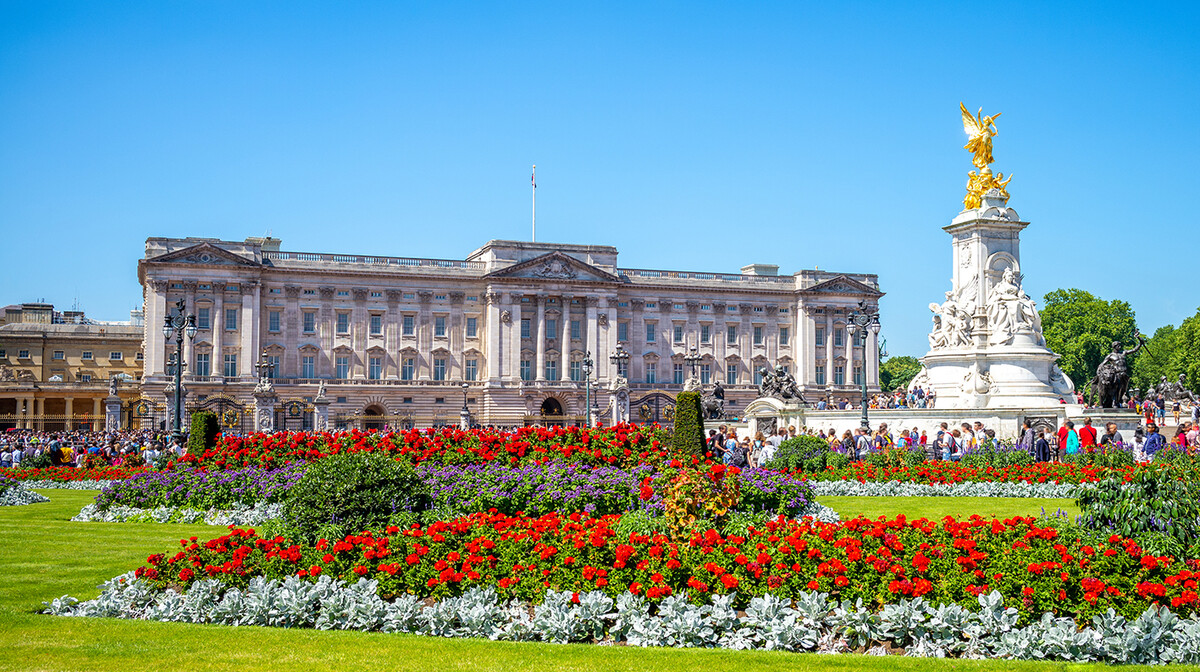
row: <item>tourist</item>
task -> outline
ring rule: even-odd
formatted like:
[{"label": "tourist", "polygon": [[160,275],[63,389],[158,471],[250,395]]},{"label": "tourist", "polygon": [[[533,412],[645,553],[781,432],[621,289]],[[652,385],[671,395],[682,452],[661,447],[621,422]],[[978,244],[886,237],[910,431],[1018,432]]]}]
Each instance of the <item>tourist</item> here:
[{"label": "tourist", "polygon": [[724,449],[721,456],[723,461],[726,465],[731,465],[736,458],[736,455],[739,449],[739,444],[736,429],[732,428],[728,428],[724,445]]},{"label": "tourist", "polygon": [[944,459],[957,462],[961,459],[963,452],[962,445],[963,437],[960,429],[955,429],[950,432],[944,451]]},{"label": "tourist", "polygon": [[761,458],[764,449],[767,444],[765,435],[761,431],[756,433],[754,439],[747,456],[747,460],[750,466],[757,467],[763,466],[764,462]]},{"label": "tourist", "polygon": [[1172,445],[1181,450],[1186,450],[1188,443],[1186,433],[1186,427],[1181,426],[1177,428],[1175,437],[1172,440]]},{"label": "tourist", "polygon": [[733,462],[730,466],[738,467],[740,469],[746,469],[749,465],[749,457],[752,451],[752,444],[750,436],[744,436],[737,447]]},{"label": "tourist", "polygon": [[848,456],[853,457],[855,450],[856,442],[850,430],[845,430],[842,436],[840,446],[840,452]]},{"label": "tourist", "polygon": [[1180,419],[1182,407],[1180,399],[1175,399],[1172,403],[1172,411],[1174,423],[1178,426],[1180,423]]},{"label": "tourist", "polygon": [[[1188,440],[1188,445],[1193,448],[1200,447],[1200,423],[1193,422],[1189,424],[1187,436]],[[16,455],[18,451],[14,451],[14,462],[17,461]]]},{"label": "tourist", "polygon": [[1051,459],[1051,453],[1050,442],[1051,436],[1049,428],[1045,428],[1039,436],[1035,443],[1034,450],[1034,456],[1036,461],[1041,462],[1049,462]]},{"label": "tourist", "polygon": [[1151,422],[1147,427],[1147,437],[1143,450],[1148,460],[1153,460],[1156,454],[1166,446],[1166,440],[1159,432],[1158,426]]},{"label": "tourist", "polygon": [[1073,421],[1068,420],[1065,424],[1066,431],[1064,449],[1065,455],[1073,455],[1079,452],[1080,448],[1080,439],[1074,425]]},{"label": "tourist", "polygon": [[1093,419],[1089,417],[1084,419],[1084,426],[1079,429],[1078,432],[1081,449],[1086,450],[1090,447],[1094,447],[1097,442],[1097,431],[1092,425]]},{"label": "tourist", "polygon": [[1164,397],[1161,393],[1156,395],[1155,402],[1155,411],[1157,419],[1157,425],[1162,425],[1165,421],[1165,414],[1166,402]]},{"label": "tourist", "polygon": [[1061,459],[1067,443],[1067,436],[1070,431],[1069,426],[1071,423],[1066,423],[1057,430],[1057,446],[1056,457]]},{"label": "tourist", "polygon": [[872,443],[867,430],[860,427],[856,431],[856,439],[855,450],[853,458],[856,462],[864,456],[871,452]]},{"label": "tourist", "polygon": [[[928,446],[928,438],[926,432],[921,429],[919,439],[919,445],[924,448]],[[913,432],[917,432],[917,428],[914,427]]]},{"label": "tourist", "polygon": [[1145,448],[1146,438],[1145,433],[1142,427],[1137,427],[1134,432],[1132,443],[1135,462],[1145,462],[1150,459],[1145,452]]},{"label": "tourist", "polygon": [[961,426],[961,432],[954,434],[956,444],[958,444],[959,452],[961,454],[969,452],[976,447],[976,437],[974,432],[970,423],[964,422]]},{"label": "tourist", "polygon": [[890,449],[894,444],[894,442],[888,431],[886,423],[881,423],[877,432],[873,443],[874,443],[875,450],[880,451]]},{"label": "tourist", "polygon": [[1123,438],[1118,429],[1116,423],[1110,422],[1105,425],[1105,434],[1100,438],[1099,443],[1100,446],[1123,444]]},{"label": "tourist", "polygon": [[1156,409],[1154,401],[1148,398],[1143,402],[1142,411],[1147,426],[1154,422],[1155,409]]},{"label": "tourist", "polygon": [[1018,441],[1017,446],[1033,455],[1034,452],[1034,446],[1036,439],[1036,433],[1032,428],[1029,420],[1023,420],[1021,428],[1021,437]]}]

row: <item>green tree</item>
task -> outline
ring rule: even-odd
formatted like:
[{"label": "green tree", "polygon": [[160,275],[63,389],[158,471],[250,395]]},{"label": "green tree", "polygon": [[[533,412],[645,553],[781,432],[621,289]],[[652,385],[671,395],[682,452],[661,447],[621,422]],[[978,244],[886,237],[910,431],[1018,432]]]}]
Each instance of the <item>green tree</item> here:
[{"label": "green tree", "polygon": [[1056,290],[1045,295],[1043,308],[1040,312],[1047,348],[1060,355],[1059,366],[1082,392],[1089,394],[1087,387],[1094,375],[1097,366],[1110,351],[1112,342],[1120,341],[1131,347],[1132,337],[1136,327],[1134,310],[1127,302],[1119,300],[1106,301],[1083,290],[1073,288]]},{"label": "green tree", "polygon": [[1168,379],[1173,380],[1181,373],[1186,376],[1185,385],[1194,392],[1200,389],[1200,308],[1195,315],[1185,319],[1181,325],[1175,333],[1174,346],[1170,361]]},{"label": "green tree", "polygon": [[907,387],[912,380],[920,371],[922,366],[919,360],[910,356],[899,356],[888,358],[880,364],[880,386],[883,391],[890,391]]},{"label": "green tree", "polygon": [[705,442],[703,417],[701,405],[701,394],[694,392],[680,392],[676,398],[673,439],[673,446],[676,453],[687,455],[699,455],[703,454]]},{"label": "green tree", "polygon": [[1174,325],[1167,325],[1157,329],[1137,356],[1134,363],[1131,386],[1145,391],[1150,387],[1158,384],[1162,376],[1167,376],[1169,380],[1175,380],[1179,372],[1172,369],[1172,360],[1175,351],[1178,331]]}]

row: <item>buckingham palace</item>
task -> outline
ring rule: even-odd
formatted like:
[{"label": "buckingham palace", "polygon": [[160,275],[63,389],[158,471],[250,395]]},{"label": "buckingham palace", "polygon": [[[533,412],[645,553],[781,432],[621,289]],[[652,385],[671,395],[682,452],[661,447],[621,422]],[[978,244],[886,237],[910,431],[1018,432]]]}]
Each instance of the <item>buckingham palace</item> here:
[{"label": "buckingham palace", "polygon": [[[858,398],[864,375],[870,391],[878,391],[879,351],[875,334],[863,329],[853,340],[845,329],[846,316],[862,302],[873,309],[881,296],[877,275],[806,269],[782,276],[774,264],[750,264],[733,273],[620,268],[616,247],[493,240],[459,260],[282,251],[279,238],[247,238],[243,243],[205,238],[149,238],[138,266],[145,312],[143,409],[169,406],[176,341],[164,341],[161,324],[181,306],[195,318],[194,338],[183,339],[183,383],[189,409],[218,403],[229,427],[251,403],[261,376],[270,380],[279,399],[277,428],[310,427],[313,399],[326,403],[330,423],[374,427],[456,423],[464,406],[478,424],[515,425],[537,418],[579,421],[590,393],[593,408],[603,412],[618,374],[627,380],[633,421],[670,421],[663,412],[693,373],[705,387],[719,381],[725,386],[726,414],[734,418],[757,394],[758,370],[780,365],[793,374],[806,398]],[[590,386],[585,386],[585,357],[595,364]]]}]

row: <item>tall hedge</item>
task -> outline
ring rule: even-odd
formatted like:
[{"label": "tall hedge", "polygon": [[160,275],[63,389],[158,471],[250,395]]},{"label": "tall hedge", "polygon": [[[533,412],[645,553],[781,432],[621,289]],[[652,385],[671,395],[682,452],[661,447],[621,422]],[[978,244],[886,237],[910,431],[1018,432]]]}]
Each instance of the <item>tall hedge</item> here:
[{"label": "tall hedge", "polygon": [[216,414],[208,411],[202,411],[191,414],[191,430],[187,442],[187,449],[190,454],[198,455],[215,446],[220,432],[220,428]]},{"label": "tall hedge", "polygon": [[676,397],[675,418],[673,440],[673,448],[680,454],[698,455],[703,453],[705,445],[704,427],[701,403],[701,395],[696,392],[682,392]]}]

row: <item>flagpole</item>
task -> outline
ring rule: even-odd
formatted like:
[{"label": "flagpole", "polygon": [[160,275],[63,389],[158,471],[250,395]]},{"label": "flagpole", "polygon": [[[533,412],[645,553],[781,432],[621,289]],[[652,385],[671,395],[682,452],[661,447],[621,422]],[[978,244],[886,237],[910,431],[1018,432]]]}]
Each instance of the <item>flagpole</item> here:
[{"label": "flagpole", "polygon": [[536,165],[533,165],[531,177],[532,193],[532,231],[531,242],[536,242]]}]

